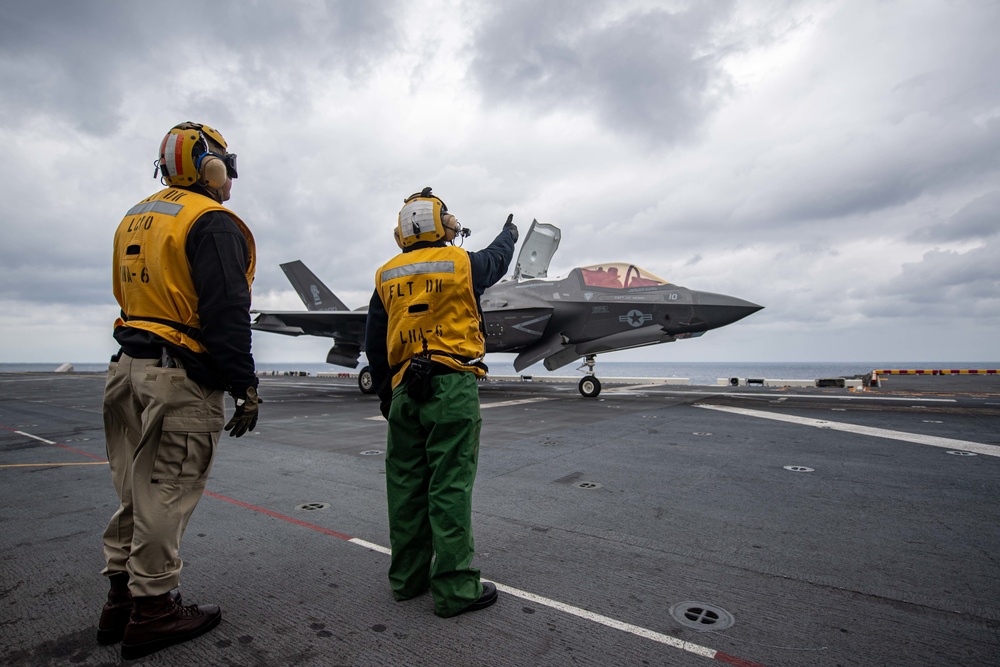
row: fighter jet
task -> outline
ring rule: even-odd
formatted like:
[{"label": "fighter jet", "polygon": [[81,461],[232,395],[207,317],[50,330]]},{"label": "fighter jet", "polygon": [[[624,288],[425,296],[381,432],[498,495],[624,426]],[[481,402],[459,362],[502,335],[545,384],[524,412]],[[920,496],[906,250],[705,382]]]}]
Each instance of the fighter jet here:
[{"label": "fighter jet", "polygon": [[[581,395],[595,398],[602,390],[595,369],[598,354],[693,338],[751,315],[764,307],[732,296],[692,290],[672,283],[628,262],[612,262],[574,268],[563,278],[548,278],[548,265],[562,237],[558,227],[533,221],[521,247],[512,277],[488,288],[481,299],[487,353],[517,353],[513,367],[519,372],[540,361],[549,372],[583,358],[584,376],[578,385]],[[351,311],[300,261],[280,265],[308,309],[304,311],[257,311],[253,329],[294,336],[305,334],[333,338],[334,344],[327,356],[327,363],[356,369],[363,348],[367,306]],[[368,366],[359,371],[359,388],[365,393],[375,392]]]}]

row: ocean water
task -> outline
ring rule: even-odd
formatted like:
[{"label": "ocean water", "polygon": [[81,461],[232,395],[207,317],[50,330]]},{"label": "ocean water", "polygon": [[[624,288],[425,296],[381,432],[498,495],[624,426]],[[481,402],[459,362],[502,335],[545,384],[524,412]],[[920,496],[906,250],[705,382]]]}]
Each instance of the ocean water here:
[{"label": "ocean water", "polygon": [[[978,361],[956,362],[911,361],[801,362],[608,362],[598,359],[595,370],[598,377],[646,377],[687,378],[692,385],[715,385],[718,378],[807,379],[831,378],[860,376],[877,369],[1000,369],[1000,361],[984,362]],[[320,363],[306,363],[291,362],[258,364],[259,371],[303,371],[311,375],[321,372],[338,372],[351,373],[351,369]],[[540,364],[525,369],[519,375],[574,377],[581,377],[580,362],[574,362],[553,372],[548,371]],[[0,363],[0,372],[52,372],[62,364],[56,363],[36,363],[22,364]],[[492,375],[518,375],[510,361],[488,357],[486,361]],[[73,363],[74,372],[105,372],[107,363]]]}]

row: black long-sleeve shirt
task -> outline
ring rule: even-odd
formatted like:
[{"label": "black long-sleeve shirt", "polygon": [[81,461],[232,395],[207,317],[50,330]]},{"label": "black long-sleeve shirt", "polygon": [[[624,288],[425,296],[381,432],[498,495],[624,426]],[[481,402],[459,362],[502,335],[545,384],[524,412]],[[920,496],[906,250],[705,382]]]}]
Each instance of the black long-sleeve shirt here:
[{"label": "black long-sleeve shirt", "polygon": [[[365,349],[374,385],[377,389],[381,401],[386,402],[390,401],[392,390],[389,375],[390,369],[387,349],[388,315],[376,288],[370,300],[366,324]],[[469,252],[473,289],[478,307],[482,295],[487,288],[497,283],[506,273],[512,260],[515,244],[515,239],[511,232],[505,227],[489,246],[479,251]],[[403,250],[403,253],[426,247],[445,246],[444,240],[434,243],[420,243]]]},{"label": "black long-sleeve shirt", "polygon": [[[191,268],[193,282],[198,298],[198,313],[201,324],[201,341],[207,349],[207,353],[195,353],[187,349],[172,345],[152,332],[132,327],[118,327],[113,334],[125,353],[136,358],[155,358],[160,356],[164,345],[180,361],[192,379],[208,387],[228,390],[236,396],[244,396],[247,388],[258,384],[251,349],[250,309],[251,297],[246,277],[249,255],[246,239],[231,217],[223,211],[210,211],[201,216],[193,225],[186,239],[185,251]],[[200,189],[185,188],[204,194]]]}]

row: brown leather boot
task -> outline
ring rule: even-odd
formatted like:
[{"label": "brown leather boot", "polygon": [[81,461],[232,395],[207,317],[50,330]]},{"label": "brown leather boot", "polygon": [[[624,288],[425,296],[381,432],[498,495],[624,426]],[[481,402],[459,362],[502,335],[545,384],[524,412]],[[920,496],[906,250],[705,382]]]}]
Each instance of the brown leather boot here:
[{"label": "brown leather boot", "polygon": [[110,590],[101,614],[98,627],[97,642],[103,645],[112,644],[121,641],[133,607],[132,597],[128,589],[129,577],[128,573],[116,573],[108,577],[110,584]]},{"label": "brown leather boot", "polygon": [[136,659],[172,645],[190,640],[213,629],[221,621],[221,609],[216,605],[202,605],[180,606],[171,599],[171,593],[158,596],[133,598],[134,604],[130,620],[125,629],[121,653],[123,659]]},{"label": "brown leather boot", "polygon": [[[98,627],[97,642],[103,645],[113,644],[122,641],[133,608],[133,599],[128,587],[129,581],[129,575],[123,572],[108,576],[110,587],[107,600],[101,614]],[[173,589],[169,594],[172,600],[177,604],[181,604],[181,595],[179,589]]]}]

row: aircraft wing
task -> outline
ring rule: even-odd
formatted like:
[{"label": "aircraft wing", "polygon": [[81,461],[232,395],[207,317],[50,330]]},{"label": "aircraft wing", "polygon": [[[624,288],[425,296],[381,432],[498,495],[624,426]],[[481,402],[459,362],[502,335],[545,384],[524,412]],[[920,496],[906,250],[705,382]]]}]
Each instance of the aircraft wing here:
[{"label": "aircraft wing", "polygon": [[252,329],[293,336],[306,335],[355,340],[359,343],[363,341],[367,315],[366,311],[250,311],[258,315],[251,325]]},{"label": "aircraft wing", "polygon": [[367,315],[367,306],[352,311],[317,277],[300,260],[279,265],[308,309],[307,311],[250,311],[257,316],[251,324],[251,329],[292,336],[308,335],[331,338],[334,342],[327,356],[327,363],[353,368],[357,367],[364,344]]},{"label": "aircraft wing", "polygon": [[293,336],[308,335],[332,338],[334,343],[327,355],[327,363],[353,368],[358,367],[360,355],[364,348],[367,309],[352,311],[251,311],[258,315],[251,325],[252,329]]}]

